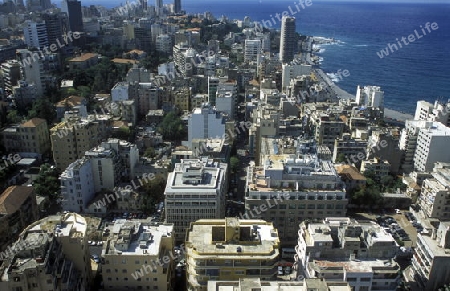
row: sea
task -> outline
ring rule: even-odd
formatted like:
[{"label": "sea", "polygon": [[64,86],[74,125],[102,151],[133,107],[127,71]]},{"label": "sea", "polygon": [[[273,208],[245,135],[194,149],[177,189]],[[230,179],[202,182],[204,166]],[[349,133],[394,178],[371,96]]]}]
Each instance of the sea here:
[{"label": "sea", "polygon": [[[429,4],[380,2],[339,2],[303,1],[303,6],[296,1],[278,0],[182,0],[182,8],[188,13],[203,13],[208,10],[217,18],[224,17],[243,20],[246,15],[253,21],[263,22],[275,29],[280,29],[280,23],[275,13],[284,14],[296,17],[296,29],[299,34],[333,39],[336,41],[316,47],[321,60],[320,66],[343,89],[350,93],[354,94],[358,85],[378,85],[385,94],[385,107],[407,113],[414,113],[417,100],[438,101],[444,102],[450,99],[450,4]],[[347,70],[349,74],[338,78],[336,72]],[[89,0],[94,4],[104,5],[101,1]],[[380,57],[382,49],[388,52]],[[113,5],[108,0],[108,6]]]}]

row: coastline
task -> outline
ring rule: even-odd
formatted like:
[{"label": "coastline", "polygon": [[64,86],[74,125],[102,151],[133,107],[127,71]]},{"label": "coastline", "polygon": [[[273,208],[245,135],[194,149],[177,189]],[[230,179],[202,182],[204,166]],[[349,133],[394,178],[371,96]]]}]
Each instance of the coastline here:
[{"label": "coastline", "polygon": [[[319,65],[312,63],[314,67],[314,71],[318,74],[315,75],[323,80],[322,81],[329,85],[330,90],[335,93],[335,96],[342,99],[354,99],[355,95],[349,93],[341,88],[334,82],[330,78],[320,67]],[[400,125],[404,124],[406,120],[415,119],[413,115],[401,112],[393,109],[385,108],[384,111],[385,122],[396,123]],[[309,59],[312,59],[312,53],[311,55]]]}]

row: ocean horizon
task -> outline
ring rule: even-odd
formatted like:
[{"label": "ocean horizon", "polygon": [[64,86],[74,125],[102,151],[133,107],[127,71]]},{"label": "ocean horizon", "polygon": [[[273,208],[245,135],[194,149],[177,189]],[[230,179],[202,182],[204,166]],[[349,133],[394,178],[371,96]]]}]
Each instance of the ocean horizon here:
[{"label": "ocean horizon", "polygon": [[[303,8],[297,9],[293,1],[248,0],[234,1],[232,6],[229,1],[190,0],[182,2],[182,9],[191,14],[209,11],[218,19],[223,15],[230,19],[243,19],[246,15],[253,21],[272,23],[272,28],[279,29],[281,25],[275,14],[285,11],[296,18],[296,31],[304,35],[334,38],[336,43],[321,46],[318,54],[322,60],[320,66],[326,73],[331,74],[345,70],[350,71],[350,76],[340,79],[334,79],[339,87],[354,95],[357,86],[371,85],[380,86],[385,93],[385,107],[408,113],[414,113],[417,100],[426,100],[432,103],[436,100],[446,101],[450,96],[448,82],[450,71],[450,17],[450,4],[396,3],[338,2],[312,1],[312,5]],[[102,6],[102,1],[83,1],[82,5],[98,4]],[[429,28],[435,22],[437,29]],[[380,56],[382,50],[389,54]],[[109,2],[111,7],[120,5]]]}]

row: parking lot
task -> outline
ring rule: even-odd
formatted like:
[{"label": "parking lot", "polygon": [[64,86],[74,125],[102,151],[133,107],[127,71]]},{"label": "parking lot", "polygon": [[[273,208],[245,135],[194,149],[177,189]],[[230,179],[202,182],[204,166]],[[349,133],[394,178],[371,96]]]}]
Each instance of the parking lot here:
[{"label": "parking lot", "polygon": [[[400,211],[400,213],[393,213],[384,215],[380,215],[369,213],[356,213],[356,219],[366,219],[378,222],[376,217],[391,218],[395,221],[388,220],[389,223],[384,222],[384,225],[380,225],[384,228],[389,228],[392,235],[392,230],[395,230],[395,235],[400,229],[400,234],[403,234],[403,231],[409,238],[409,240],[402,240],[405,247],[416,247],[417,235],[418,231],[422,231],[419,224],[417,229],[413,224],[414,218],[411,219],[411,222],[404,214],[409,212],[405,211]],[[402,239],[401,238],[398,234],[398,238]],[[390,225],[394,223],[393,227]],[[397,237],[393,235],[395,239]],[[398,226],[394,225],[397,224]]]}]

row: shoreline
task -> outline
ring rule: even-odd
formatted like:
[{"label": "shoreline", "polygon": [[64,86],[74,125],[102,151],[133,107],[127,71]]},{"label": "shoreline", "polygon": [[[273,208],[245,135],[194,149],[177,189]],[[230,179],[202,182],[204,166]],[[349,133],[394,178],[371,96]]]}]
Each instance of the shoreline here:
[{"label": "shoreline", "polygon": [[[322,81],[329,85],[330,90],[334,93],[336,97],[343,99],[355,99],[355,95],[349,93],[341,88],[334,82],[330,78],[320,67],[320,64],[315,63],[310,61],[314,56],[312,52],[309,52],[309,62],[313,67],[313,71],[318,74],[315,75],[323,80]],[[386,122],[399,123],[404,124],[406,120],[413,119],[415,117],[411,114],[405,113],[392,109],[388,108],[384,108],[384,118]],[[317,37],[310,37],[314,40]]]}]

